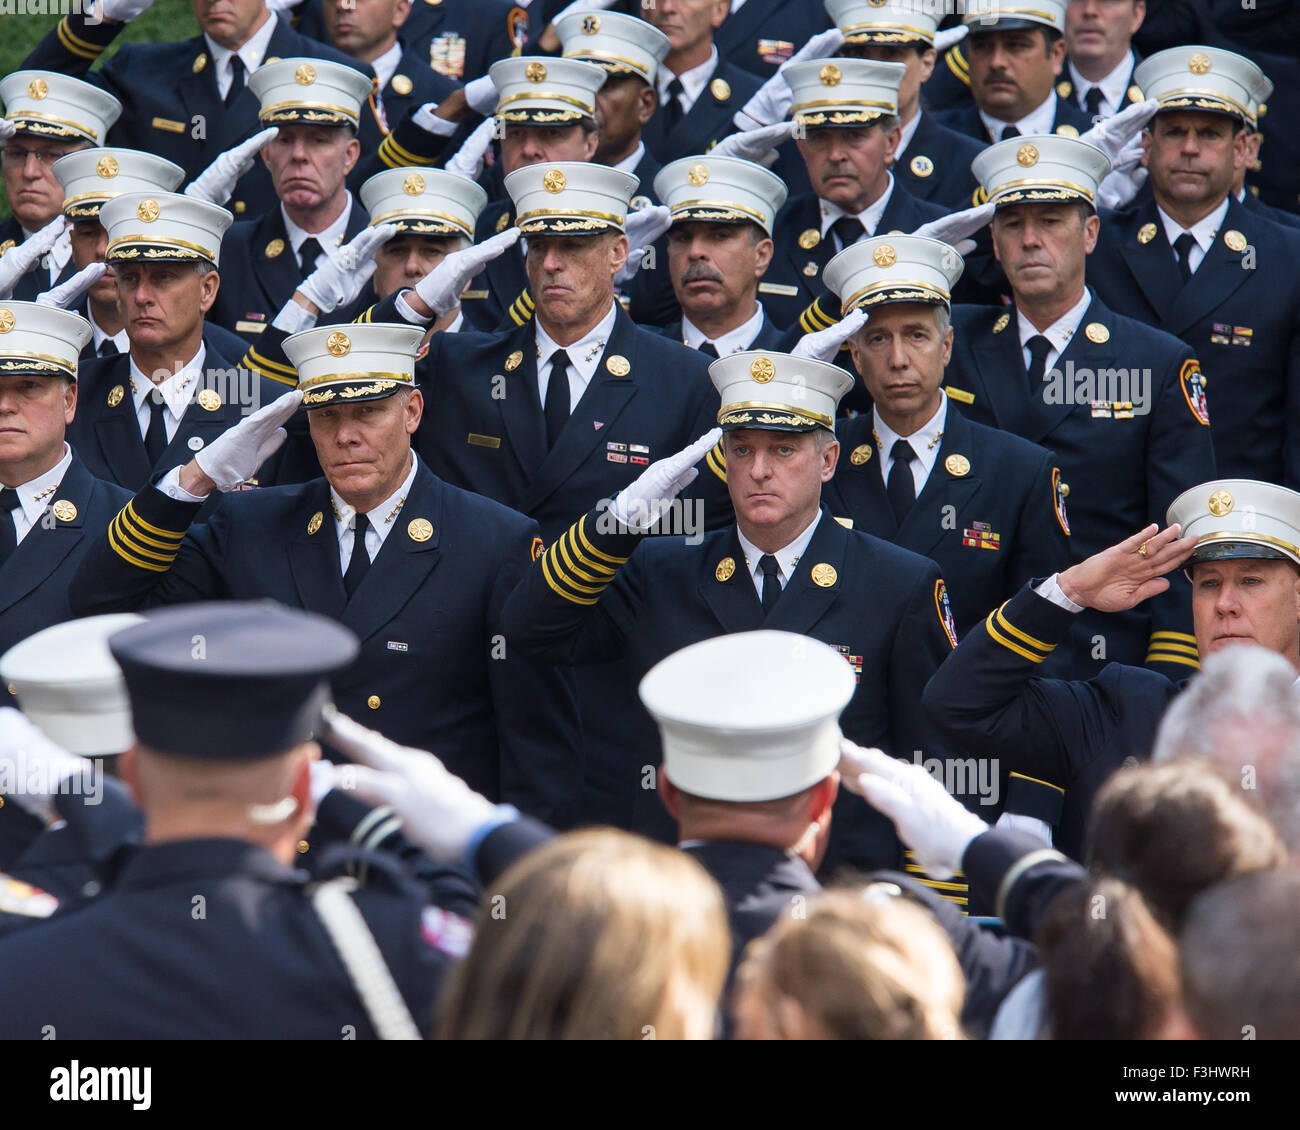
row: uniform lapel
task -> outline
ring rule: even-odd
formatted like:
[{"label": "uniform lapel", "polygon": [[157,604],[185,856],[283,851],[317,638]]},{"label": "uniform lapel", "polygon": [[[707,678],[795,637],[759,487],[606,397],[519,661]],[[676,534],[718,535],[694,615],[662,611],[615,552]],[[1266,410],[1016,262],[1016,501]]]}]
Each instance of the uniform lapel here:
[{"label": "uniform lapel", "polygon": [[[112,363],[111,369],[104,373],[97,394],[105,397],[104,405],[95,422],[95,432],[106,466],[112,469],[114,481],[133,490],[149,478],[151,468],[141,432],[131,385],[129,354],[120,354]],[[113,395],[117,389],[122,389],[120,398]]]},{"label": "uniform lapel", "polygon": [[1095,343],[1088,336],[1086,328],[1095,322],[1106,327],[1112,319],[1094,294],[1076,330],[1051,368],[1057,373],[1055,390],[1050,402],[1046,395],[1033,398],[1030,407],[1030,426],[1019,434],[1034,442],[1039,442],[1076,410],[1073,374],[1086,370],[1095,376],[1107,370],[1114,370],[1117,362],[1110,342]]},{"label": "uniform lapel", "polygon": [[1228,231],[1235,231],[1245,237],[1245,247],[1256,247],[1257,230],[1255,219],[1247,209],[1233,199],[1211,246],[1196,270],[1181,291],[1164,328],[1177,335],[1182,335],[1198,322],[1226,304],[1232,295],[1256,272],[1243,268],[1243,251],[1234,251],[1227,246],[1224,238]]},{"label": "uniform lapel", "polygon": [[748,569],[736,532],[733,525],[705,543],[698,583],[700,595],[713,613],[725,633],[755,630],[765,626],[762,605]]},{"label": "uniform lapel", "polygon": [[[1134,225],[1121,246],[1120,253],[1161,322],[1165,321],[1182,288],[1175,254],[1166,237],[1153,196],[1148,194],[1144,203],[1132,221]],[[1138,234],[1149,226],[1154,227],[1154,235],[1145,243],[1140,242]]]},{"label": "uniform lapel", "polygon": [[[222,390],[219,379],[208,375],[237,371],[234,364],[209,349],[205,352],[204,369],[196,382],[187,389],[190,397],[176,430],[161,458],[159,466],[183,465],[189,461],[195,452],[201,450],[240,420],[242,407],[226,395],[232,391],[228,386]],[[220,401],[215,408],[206,408],[200,400],[201,391],[214,392]],[[213,388],[210,382],[215,380],[219,387]],[[211,403],[205,395],[202,400]]]},{"label": "uniform lapel", "polygon": [[513,372],[505,374],[507,382],[506,394],[497,400],[505,431],[509,438],[511,447],[531,482],[546,457],[546,429],[537,384],[537,355],[534,326],[531,322],[509,334],[506,343],[510,355],[521,354],[521,361]]},{"label": "uniform lapel", "polygon": [[985,330],[971,343],[972,354],[984,394],[999,427],[1021,435],[1030,425],[1028,374],[1025,366],[1017,328],[1017,315],[1013,307],[1007,309],[1008,322],[1000,332]]},{"label": "uniform lapel", "polygon": [[[59,486],[47,500],[46,509],[0,570],[0,615],[50,578],[61,562],[86,534],[83,526],[95,480],[74,456]],[[75,507],[75,515],[67,520],[57,517],[52,508],[55,502],[69,502]],[[2,520],[11,521],[6,514]]]},{"label": "uniform lapel", "polygon": [[[834,520],[827,508],[823,506],[820,519],[813,536],[774,608],[762,624],[763,628],[805,634],[821,619],[837,600],[840,587],[851,581],[845,574],[844,557],[850,533]],[[827,584],[829,577],[825,565],[834,570],[833,579]],[[822,583],[814,581],[814,569]]]},{"label": "uniform lapel", "polygon": [[[619,308],[609,341],[583,396],[572,410],[568,421],[558,438],[555,446],[545,457],[520,508],[530,514],[587,460],[603,434],[603,428],[613,422],[637,392],[632,374],[638,365],[634,322]],[[608,363],[618,356],[628,362],[628,371],[620,374],[611,370]]]},{"label": "uniform lapel", "polygon": [[[322,479],[314,482],[304,496],[302,505],[293,518],[295,527],[286,546],[290,570],[303,608],[337,619],[342,617],[347,597],[343,586],[336,525],[327,482]],[[315,522],[315,515],[320,515],[320,523]]]},{"label": "uniform lapel", "polygon": [[[200,35],[185,44],[177,46],[178,56],[195,60],[203,56],[207,63],[196,73],[192,66],[181,78],[175,89],[185,113],[184,122],[188,135],[190,124],[197,117],[201,118],[212,131],[212,138],[204,143],[205,148],[210,148],[214,156],[226,147],[216,148],[225,138],[225,128],[222,123],[227,114],[220,97],[217,81],[217,65],[204,37]],[[252,100],[255,119],[258,102],[249,91],[248,95]],[[237,119],[247,122],[246,116]]]},{"label": "uniform lapel", "polygon": [[[435,568],[440,556],[439,544],[443,536],[441,506],[443,486],[422,463],[418,469],[409,495],[396,516],[379,552],[343,612],[342,621],[364,641],[393,619]],[[424,522],[431,528],[431,535],[421,540],[412,534],[424,531]]]},{"label": "uniform lapel", "polygon": [[[763,23],[783,0],[748,0],[740,10],[728,15],[719,29],[715,32],[714,39],[721,58],[729,56],[733,49],[744,42],[761,28]],[[802,45],[796,44],[795,49]]]},{"label": "uniform lapel", "polygon": [[[828,231],[825,238],[820,238],[821,218],[817,195],[810,193],[803,198],[797,211],[788,217],[786,248],[790,266],[790,276],[806,287],[815,290],[820,289],[820,274],[830,260],[836,254],[833,235]],[[819,241],[812,249],[804,249],[800,246],[799,237],[805,230],[818,233]],[[815,274],[805,274],[805,268],[810,261],[816,264],[818,269]]]},{"label": "uniform lapel", "polygon": [[[894,543],[926,556],[939,542],[946,531],[939,517],[941,507],[952,505],[959,514],[981,485],[980,467],[971,450],[969,425],[953,405],[948,403],[943,435],[935,460],[925,484],[912,509],[905,518]],[[963,475],[956,475],[948,469],[948,458],[955,455],[963,456],[970,469]],[[881,480],[877,469],[876,480]]]},{"label": "uniform lapel", "polygon": [[[277,203],[259,222],[252,243],[252,271],[264,295],[269,309],[278,310],[289,298],[301,280],[301,273],[286,228],[280,205]],[[250,295],[247,300],[251,303],[256,300]]]},{"label": "uniform lapel", "polygon": [[[847,512],[843,516],[852,519],[854,528],[888,539],[893,537],[897,529],[897,523],[887,497],[880,464],[887,454],[880,452],[871,431],[872,414],[866,413],[852,421],[840,422],[845,429],[839,436],[841,446],[834,487]],[[871,453],[863,463],[852,463],[853,452],[866,445]]]}]

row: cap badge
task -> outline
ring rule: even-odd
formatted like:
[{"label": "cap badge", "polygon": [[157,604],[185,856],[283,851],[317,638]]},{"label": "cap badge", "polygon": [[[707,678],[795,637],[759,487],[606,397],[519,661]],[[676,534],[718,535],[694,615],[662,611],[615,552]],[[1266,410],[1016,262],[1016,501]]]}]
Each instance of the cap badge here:
[{"label": "cap badge", "polygon": [[601,21],[598,16],[591,14],[584,17],[582,22],[581,29],[584,35],[593,35],[597,33],[601,26]]},{"label": "cap badge", "polygon": [[137,217],[144,222],[153,222],[157,220],[160,210],[158,203],[150,197],[140,202],[137,208]]},{"label": "cap badge", "polygon": [[891,267],[896,262],[897,256],[896,250],[890,244],[881,244],[874,249],[872,257],[875,264],[879,267],[884,268]]},{"label": "cap badge", "polygon": [[734,574],[736,566],[733,557],[725,557],[718,564],[715,570],[715,577],[717,581],[726,583]]},{"label": "cap badge", "polygon": [[775,367],[772,361],[766,357],[760,357],[751,362],[750,373],[753,380],[758,383],[768,383],[775,377]]},{"label": "cap badge", "polygon": [[7,333],[11,331],[15,323],[15,318],[12,312],[8,309],[0,308],[0,333]]},{"label": "cap badge", "polygon": [[945,461],[945,468],[955,477],[963,477],[969,473],[971,466],[969,459],[962,455],[958,454],[954,454],[947,457]]},{"label": "cap badge", "polygon": [[1234,507],[1234,498],[1228,491],[1220,489],[1213,492],[1208,501],[1208,508],[1211,514],[1218,518],[1227,515]]},{"label": "cap badge", "polygon": [[630,371],[630,364],[626,357],[619,355],[613,355],[606,360],[606,367],[610,373],[617,377],[622,377],[627,375]]},{"label": "cap badge", "polygon": [[264,252],[265,258],[276,258],[285,250],[285,244],[282,239],[276,238],[266,244]]},{"label": "cap badge", "polygon": [[822,67],[819,73],[819,77],[822,84],[828,87],[833,87],[839,84],[842,78],[842,73],[839,67],[829,63]]},{"label": "cap badge", "polygon": [[403,74],[396,74],[391,81],[391,85],[396,93],[404,96],[410,94],[413,89],[413,82],[409,77]]},{"label": "cap badge", "polygon": [[566,178],[562,171],[557,169],[551,169],[544,175],[542,183],[544,188],[548,193],[557,194],[563,191],[566,186]]},{"label": "cap badge", "polygon": [[433,533],[433,526],[429,521],[423,518],[416,518],[409,523],[407,529],[408,536],[414,541],[422,543],[430,539]]},{"label": "cap badge", "polygon": [[426,185],[425,179],[419,173],[411,173],[406,176],[403,181],[403,190],[405,194],[414,196],[419,195],[425,191]]},{"label": "cap badge", "polygon": [[1231,250],[1235,252],[1240,252],[1245,250],[1247,246],[1247,241],[1245,236],[1241,232],[1234,229],[1225,233],[1224,240],[1226,246]]},{"label": "cap badge", "polygon": [[817,586],[824,588],[830,588],[836,583],[837,573],[834,567],[827,563],[819,563],[812,568],[811,573],[812,579]]},{"label": "cap badge", "polygon": [[515,350],[506,359],[504,367],[507,372],[511,372],[518,368],[523,360],[523,351]]},{"label": "cap badge", "polygon": [[309,535],[313,535],[317,533],[323,522],[323,512],[317,511],[310,519],[307,526],[307,531]]},{"label": "cap badge", "polygon": [[106,179],[112,178],[118,174],[119,170],[119,165],[116,159],[111,155],[105,155],[98,160],[96,166],[96,171],[99,177]]},{"label": "cap badge", "polygon": [[850,457],[850,462],[856,466],[860,466],[866,463],[871,459],[872,453],[872,449],[870,445],[864,444],[856,447],[852,450]]},{"label": "cap badge", "polygon": [[32,99],[39,100],[44,99],[48,94],[48,86],[45,80],[41,78],[35,78],[28,83],[28,94]]},{"label": "cap badge", "polygon": [[924,155],[918,155],[912,158],[909,167],[911,172],[916,176],[922,178],[930,176],[934,169],[934,165],[931,159]]},{"label": "cap badge", "polygon": [[1157,230],[1155,223],[1145,223],[1139,230],[1137,237],[1139,243],[1145,245],[1155,238]]},{"label": "cap badge", "polygon": [[1196,75],[1204,75],[1210,71],[1212,65],[1209,56],[1202,52],[1197,52],[1191,56],[1188,62],[1188,68],[1190,72]]},{"label": "cap badge", "polygon": [[810,250],[816,247],[821,241],[821,237],[820,232],[816,229],[807,229],[801,233],[798,239],[798,243],[801,248],[805,250]]},{"label": "cap badge", "polygon": [[1110,332],[1106,326],[1098,322],[1088,323],[1085,329],[1085,335],[1092,343],[1101,344],[1107,342],[1110,337]]},{"label": "cap badge", "polygon": [[222,403],[220,395],[214,389],[203,389],[198,393],[197,400],[200,407],[206,411],[215,411],[219,409]]},{"label": "cap badge", "polygon": [[690,184],[697,187],[705,184],[709,179],[709,171],[708,167],[702,164],[697,164],[688,169],[687,178]]},{"label": "cap badge", "polygon": [[55,500],[52,507],[52,511],[57,519],[61,521],[68,522],[75,520],[78,512],[76,506],[71,502],[65,499]]},{"label": "cap badge", "polygon": [[337,331],[330,334],[326,340],[326,349],[333,357],[343,357],[349,353],[351,346],[350,339],[347,334],[341,331]]},{"label": "cap badge", "polygon": [[310,85],[314,83],[316,79],[316,70],[309,64],[305,63],[298,66],[293,74],[296,82],[301,85]]},{"label": "cap badge", "polygon": [[547,69],[543,63],[534,61],[529,63],[526,67],[525,72],[525,78],[532,83],[539,83],[545,80],[547,75]]},{"label": "cap badge", "polygon": [[1039,151],[1035,145],[1027,143],[1020,146],[1017,151],[1016,158],[1018,163],[1024,167],[1030,167],[1036,164],[1039,158]]},{"label": "cap badge", "polygon": [[114,386],[109,392],[107,396],[107,403],[109,407],[115,407],[124,400],[125,391],[123,386],[119,384]]}]

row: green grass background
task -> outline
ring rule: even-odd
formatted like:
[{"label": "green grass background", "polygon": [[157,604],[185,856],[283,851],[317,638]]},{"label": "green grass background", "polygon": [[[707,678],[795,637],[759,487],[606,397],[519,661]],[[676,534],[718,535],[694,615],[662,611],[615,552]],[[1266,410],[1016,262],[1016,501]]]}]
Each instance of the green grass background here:
[{"label": "green grass background", "polygon": [[[129,42],[167,42],[187,39],[197,34],[198,29],[189,0],[156,0],[152,7],[127,25],[95,65],[96,70],[123,44]],[[7,74],[20,69],[25,58],[47,32],[52,31],[62,17],[57,15],[10,15],[2,18],[3,32],[0,36],[0,74]],[[7,218],[11,213],[0,185],[0,218]]]}]

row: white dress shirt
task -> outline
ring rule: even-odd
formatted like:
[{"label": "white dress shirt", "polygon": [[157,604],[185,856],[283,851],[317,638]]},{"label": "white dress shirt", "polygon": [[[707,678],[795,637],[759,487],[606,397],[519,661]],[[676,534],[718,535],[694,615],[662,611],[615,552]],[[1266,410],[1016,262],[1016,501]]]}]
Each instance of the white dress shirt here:
[{"label": "white dress shirt", "polygon": [[151,416],[148,397],[157,387],[165,402],[164,419],[166,437],[169,442],[173,438],[186,409],[201,386],[207,347],[200,342],[199,349],[192,359],[157,385],[138,366],[133,356],[129,361],[131,388],[142,438],[146,434]]},{"label": "white dress shirt", "polygon": [[[48,287],[42,287],[42,290],[52,288],[56,283],[59,276],[72,257],[71,242],[71,226],[58,237],[47,253],[42,258],[47,265],[49,282]],[[24,241],[35,233],[22,228],[24,235]]]},{"label": "white dress shirt", "polygon": [[1069,72],[1077,92],[1077,105],[1084,106],[1086,93],[1095,86],[1101,89],[1102,100],[1099,112],[1103,119],[1113,116],[1125,105],[1129,76],[1134,65],[1135,60],[1131,48],[1115,68],[1098,82],[1094,83],[1082,76],[1077,70],[1073,62],[1069,62]]},{"label": "white dress shirt", "polygon": [[[1226,196],[1217,208],[1199,221],[1191,229],[1184,229],[1180,223],[1172,218],[1157,205],[1157,211],[1170,246],[1173,247],[1177,238],[1187,231],[1194,237],[1196,244],[1191,250],[1189,262],[1191,270],[1195,272],[1213,243],[1219,229],[1225,220],[1229,207],[1229,200]],[[1177,259],[1177,250],[1173,252]]]},{"label": "white dress shirt", "polygon": [[261,66],[277,24],[277,16],[272,11],[266,21],[236,52],[218,44],[205,33],[204,38],[214,63],[218,91],[223,100],[227,97],[232,82],[231,59],[237,53],[245,66],[245,79]]},{"label": "white dress shirt", "polygon": [[921,120],[923,112],[918,105],[918,109],[909,122],[900,123],[901,136],[895,151],[896,156],[905,153],[913,138]]},{"label": "white dress shirt", "polygon": [[117,334],[110,335],[99,326],[92,311],[87,307],[87,318],[92,327],[93,335],[92,347],[98,357],[101,344],[106,340],[112,340],[119,354],[129,353],[130,345],[124,326]]},{"label": "white dress shirt", "polygon": [[[410,469],[402,483],[390,496],[366,513],[368,524],[365,534],[364,544],[369,557],[372,562],[379,551],[412,488],[418,465],[418,459],[412,449]],[[355,510],[343,500],[331,486],[330,491],[339,549],[341,570],[346,573],[353,551],[353,530]]]},{"label": "white dress shirt", "polygon": [[[789,544],[773,554],[778,564],[778,579],[783,591],[791,578],[817,527],[821,515],[820,508],[809,526]],[[763,578],[759,563],[765,552],[750,542],[737,525],[737,536],[746,561],[747,570],[761,601]]]},{"label": "white dress shirt", "polygon": [[877,408],[873,407],[873,425],[880,458],[880,470],[886,486],[894,461],[891,454],[896,440],[906,439],[916,454],[910,465],[913,478],[916,497],[920,496],[936,460],[946,421],[947,396],[941,390],[939,407],[929,421],[909,436],[901,436],[890,428],[882,419]]},{"label": "white dress shirt", "polygon": [[619,171],[635,176],[635,170],[646,153],[644,142],[638,142],[638,144],[630,155],[611,167]]},{"label": "white dress shirt", "polygon": [[20,505],[10,512],[16,535],[16,544],[20,544],[33,527],[38,523],[67,471],[72,459],[71,447],[65,442],[63,456],[55,466],[43,474],[15,488],[19,497]]},{"label": "white dress shirt", "polygon": [[678,100],[682,107],[683,115],[689,113],[709,82],[718,65],[719,56],[715,45],[707,61],[676,76],[665,65],[658,68],[656,79],[659,105],[665,105],[669,99],[668,88],[674,78],[680,79],[683,91]]},{"label": "white dress shirt", "polygon": [[370,64],[378,80],[378,90],[382,91],[386,88],[395,73],[403,54],[401,43],[396,41],[390,49],[374,60]]},{"label": "white dress shirt", "polygon": [[330,259],[334,259],[343,241],[353,205],[352,193],[346,192],[344,205],[339,214],[322,232],[309,232],[297,225],[289,216],[282,203],[280,207],[290,243],[300,265],[302,260],[301,249],[304,242],[309,238],[315,238],[323,251]]},{"label": "white dress shirt", "polygon": [[563,348],[569,357],[568,375],[570,391],[570,409],[576,407],[595,372],[613,329],[618,307],[613,301],[609,311],[603,319],[579,341],[563,347],[554,342],[541,325],[541,321],[535,318],[535,337],[537,352],[537,372],[540,401],[544,406],[552,368],[549,361],[556,350]]},{"label": "white dress shirt", "polygon": [[712,342],[720,358],[734,353],[748,350],[762,328],[764,319],[764,310],[759,304],[754,315],[742,324],[714,339],[710,338],[683,314],[682,321],[682,343],[697,351],[705,342]]},{"label": "white dress shirt", "polygon": [[1085,287],[1082,297],[1063,315],[1047,329],[1040,331],[1028,319],[1023,312],[1017,311],[1017,324],[1023,359],[1027,370],[1031,363],[1031,355],[1027,345],[1029,339],[1040,334],[1048,339],[1052,346],[1046,357],[1045,373],[1049,371],[1064,351],[1083,318],[1092,300],[1091,292]]},{"label": "white dress shirt", "polygon": [[1041,134],[1052,134],[1057,108],[1057,96],[1053,90],[1045,101],[1023,118],[1014,122],[1006,122],[993,118],[981,109],[979,115],[994,142],[1002,140],[1002,130],[1009,125],[1015,125],[1022,135]]},{"label": "white dress shirt", "polygon": [[[895,182],[892,173],[888,173],[888,185],[879,198],[860,213],[850,213],[831,201],[819,198],[821,217],[821,236],[825,239],[835,221],[843,217],[855,218],[862,224],[864,237],[874,235],[894,190]],[[838,250],[844,250],[837,236],[834,240]]]}]

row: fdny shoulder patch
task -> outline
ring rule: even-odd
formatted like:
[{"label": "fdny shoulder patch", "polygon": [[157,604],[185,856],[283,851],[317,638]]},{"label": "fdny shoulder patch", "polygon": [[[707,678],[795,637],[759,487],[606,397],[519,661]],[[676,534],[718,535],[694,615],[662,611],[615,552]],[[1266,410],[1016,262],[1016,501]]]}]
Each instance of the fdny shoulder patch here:
[{"label": "fdny shoulder patch", "polygon": [[1059,468],[1053,467],[1051,481],[1054,511],[1059,524],[1066,535],[1070,536],[1070,529],[1066,512],[1066,505],[1065,501],[1067,492],[1065,485],[1061,481]]},{"label": "fdny shoulder patch", "polygon": [[1200,369],[1199,362],[1195,359],[1189,359],[1183,363],[1180,372],[1180,382],[1186,401],[1193,414],[1202,425],[1209,426],[1210,422],[1207,397],[1205,390],[1205,379]]},{"label": "fdny shoulder patch", "polygon": [[433,906],[423,908],[421,916],[421,934],[427,944],[456,959],[463,959],[466,955],[473,937],[473,928],[470,922],[453,913]]},{"label": "fdny shoulder patch", "polygon": [[531,553],[531,559],[534,563],[544,552],[544,544],[542,538],[538,537],[532,538]]},{"label": "fdny shoulder patch", "polygon": [[949,639],[951,645],[954,649],[958,646],[957,630],[944,581],[940,579],[935,583],[934,594],[935,604],[941,626]]}]

